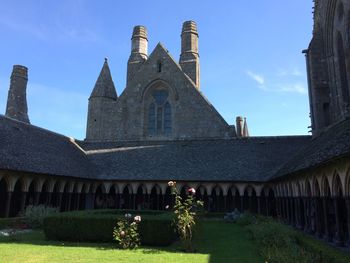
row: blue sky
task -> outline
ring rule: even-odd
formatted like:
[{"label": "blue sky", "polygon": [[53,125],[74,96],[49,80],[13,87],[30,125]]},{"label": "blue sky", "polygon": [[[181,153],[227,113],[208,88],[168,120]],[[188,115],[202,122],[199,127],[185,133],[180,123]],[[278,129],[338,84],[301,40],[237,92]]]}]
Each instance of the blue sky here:
[{"label": "blue sky", "polygon": [[108,57],[110,67],[118,94],[125,88],[126,66],[131,44],[130,40],[132,31],[134,25],[145,25],[148,30],[150,54],[158,42],[162,42],[177,62],[180,54],[180,36],[182,23],[187,20],[194,20],[198,23],[201,70],[201,90],[229,124],[233,124],[237,115],[246,116],[251,135],[258,136],[308,134],[310,124],[305,65],[305,59],[301,51],[308,47],[312,31],[312,0],[283,1],[279,0],[253,1],[238,0],[216,1],[205,0],[149,1],[96,1],[70,0],[52,1],[38,0],[34,1],[2,0],[0,20],[0,113],[4,114],[12,65],[17,64],[26,65],[29,69],[28,98],[29,114],[32,124],[80,139],[85,138],[85,131],[88,99],[104,61],[104,57]]}]

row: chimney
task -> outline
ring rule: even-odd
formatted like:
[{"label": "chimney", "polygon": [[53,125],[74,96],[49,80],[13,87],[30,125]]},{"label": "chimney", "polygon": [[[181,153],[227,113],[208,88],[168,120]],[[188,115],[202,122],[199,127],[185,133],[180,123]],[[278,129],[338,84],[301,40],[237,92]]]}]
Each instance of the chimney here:
[{"label": "chimney", "polygon": [[198,90],[200,89],[200,66],[199,62],[198,43],[198,35],[197,26],[194,21],[187,21],[183,23],[181,38],[181,46],[180,65],[183,71],[187,76],[191,78],[195,85]]},{"label": "chimney", "polygon": [[5,116],[18,120],[23,122],[30,123],[28,116],[27,102],[26,95],[26,90],[28,78],[28,69],[24,66],[18,65],[14,65],[13,70],[11,76],[10,87],[9,89]]},{"label": "chimney", "polygon": [[131,53],[128,61],[127,74],[127,83],[132,79],[134,75],[140,67],[148,58],[148,40],[147,31],[146,27],[140,25],[134,27],[131,40],[132,42],[131,49]]},{"label": "chimney", "polygon": [[241,116],[237,116],[239,117],[236,117],[236,123],[237,137],[243,137],[243,118]]}]

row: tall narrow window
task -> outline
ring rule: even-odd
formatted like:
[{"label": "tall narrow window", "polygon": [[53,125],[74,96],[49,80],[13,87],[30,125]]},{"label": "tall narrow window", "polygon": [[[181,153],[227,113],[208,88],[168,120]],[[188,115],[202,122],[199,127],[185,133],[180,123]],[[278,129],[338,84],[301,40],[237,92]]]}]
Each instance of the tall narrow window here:
[{"label": "tall narrow window", "polygon": [[167,99],[168,99],[168,92],[164,90],[157,90],[152,93],[153,102],[149,105],[148,120],[148,133],[150,136],[163,135],[170,136],[172,128],[171,124],[171,106]]},{"label": "tall narrow window", "polygon": [[347,74],[346,61],[344,47],[343,40],[342,36],[340,32],[338,32],[337,45],[338,60],[339,68],[340,79],[341,89],[343,100],[345,102],[349,103],[349,86]]}]

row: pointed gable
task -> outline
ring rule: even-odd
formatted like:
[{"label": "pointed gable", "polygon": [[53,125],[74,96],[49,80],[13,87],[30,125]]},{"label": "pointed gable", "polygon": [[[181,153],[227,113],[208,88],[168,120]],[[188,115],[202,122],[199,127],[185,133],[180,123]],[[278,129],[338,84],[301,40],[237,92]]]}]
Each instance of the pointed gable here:
[{"label": "pointed gable", "polygon": [[102,68],[93,90],[90,96],[90,98],[95,97],[105,97],[113,99],[117,99],[117,95],[113,80],[111,74],[106,57]]},{"label": "pointed gable", "polygon": [[[180,66],[171,56],[164,46],[160,42],[158,44],[145,62],[140,67],[128,84],[118,99],[118,117],[118,140],[137,140],[154,139],[159,140],[213,138],[225,138],[234,134],[228,124],[210,103],[196,87],[194,83],[182,70]],[[156,109],[152,103],[156,90],[165,90],[169,95],[166,102],[168,102],[166,112],[162,112],[162,107],[158,107],[159,113],[151,109]],[[154,127],[161,125],[164,129],[166,121],[171,129],[171,133],[164,133],[160,132],[154,135]],[[152,126],[153,120],[158,120],[160,124],[156,124]],[[168,116],[167,120],[164,116]]]}]

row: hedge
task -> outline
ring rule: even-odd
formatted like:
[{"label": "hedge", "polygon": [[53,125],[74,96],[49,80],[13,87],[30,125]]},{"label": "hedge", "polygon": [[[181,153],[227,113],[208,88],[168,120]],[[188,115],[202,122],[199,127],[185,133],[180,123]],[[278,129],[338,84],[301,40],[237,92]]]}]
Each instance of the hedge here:
[{"label": "hedge", "polygon": [[0,218],[0,229],[11,228],[17,228],[21,226],[25,221],[25,218],[23,217],[14,217],[12,218]]},{"label": "hedge", "polygon": [[90,242],[113,242],[113,230],[116,225],[117,220],[123,218],[125,213],[130,213],[133,215],[141,215],[142,220],[139,224],[140,235],[142,244],[147,245],[166,246],[170,244],[177,238],[172,225],[172,218],[169,213],[149,211],[134,211],[126,210],[122,211],[110,210],[90,210],[88,211],[71,212],[54,214],[49,216],[44,219],[44,232],[47,239],[52,240],[67,241]]}]

